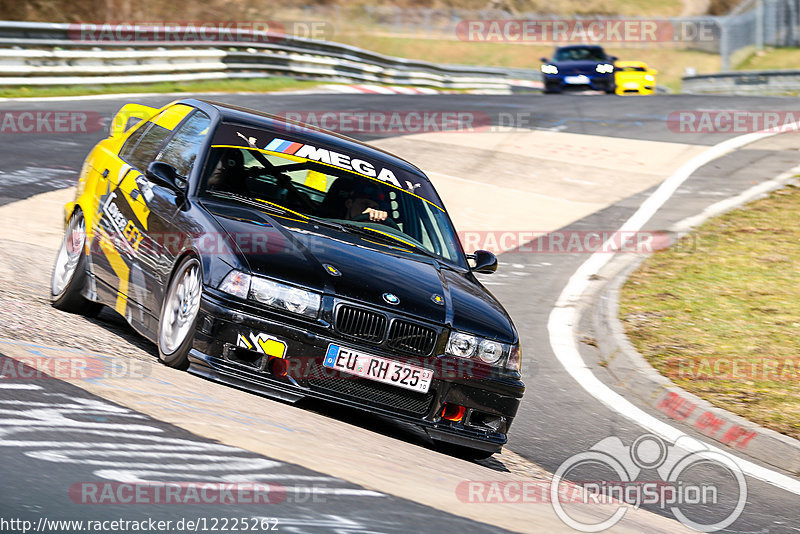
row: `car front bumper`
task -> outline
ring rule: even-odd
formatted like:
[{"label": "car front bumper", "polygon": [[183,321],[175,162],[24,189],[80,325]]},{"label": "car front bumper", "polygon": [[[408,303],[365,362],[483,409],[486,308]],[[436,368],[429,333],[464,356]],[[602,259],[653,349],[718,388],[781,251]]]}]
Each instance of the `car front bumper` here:
[{"label": "car front bumper", "polygon": [[[434,356],[413,359],[413,365],[434,369],[434,377],[427,393],[412,391],[395,386],[336,372],[332,374],[321,364],[331,343],[402,362],[404,356],[382,352],[376,347],[340,337],[331,325],[321,324],[307,325],[272,314],[263,314],[243,309],[219,295],[203,294],[193,347],[189,355],[190,372],[261,394],[293,402],[308,397],[329,401],[414,424],[424,429],[431,439],[486,451],[497,451],[506,443],[508,429],[515,415],[524,392],[524,384],[518,379],[485,371],[476,376],[465,375],[463,367],[443,365],[450,357]],[[282,344],[285,348],[279,368],[288,372],[274,372],[275,356],[242,347],[241,336],[247,339],[271,339],[274,347]],[[461,421],[444,420],[442,413],[445,403],[465,407]]]},{"label": "car front bumper", "polygon": [[[614,77],[611,75],[590,74],[574,75],[546,75],[544,78],[545,87],[549,90],[556,90],[561,91],[571,89],[584,89],[588,87],[593,90],[604,91],[609,91],[614,89],[615,85]],[[579,76],[584,77],[585,83],[567,83],[571,80],[575,80]]]}]

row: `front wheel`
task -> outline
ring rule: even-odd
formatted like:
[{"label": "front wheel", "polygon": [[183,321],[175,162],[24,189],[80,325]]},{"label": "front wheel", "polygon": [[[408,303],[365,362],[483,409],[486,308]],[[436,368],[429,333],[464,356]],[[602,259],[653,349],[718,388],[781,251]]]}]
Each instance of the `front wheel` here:
[{"label": "front wheel", "polygon": [[200,263],[195,257],[188,257],[182,261],[176,270],[170,282],[162,307],[159,323],[159,333],[158,337],[159,359],[165,364],[171,367],[181,369],[187,369],[189,365],[188,356],[194,337],[194,332],[199,310],[202,291],[202,276]]},{"label": "front wheel", "polygon": [[72,313],[82,314],[91,317],[96,316],[102,308],[102,304],[88,300],[82,296],[82,292],[87,279],[85,246],[86,240],[86,232],[84,216],[80,210],[76,210],[70,218],[62,243],[57,255],[51,279],[51,302],[54,307],[60,310]]}]

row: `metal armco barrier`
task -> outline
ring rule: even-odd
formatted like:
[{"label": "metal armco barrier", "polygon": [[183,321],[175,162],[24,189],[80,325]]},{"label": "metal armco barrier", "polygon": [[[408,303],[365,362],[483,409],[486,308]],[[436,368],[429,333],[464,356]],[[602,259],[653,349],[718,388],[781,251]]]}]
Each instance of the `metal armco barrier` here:
[{"label": "metal armco barrier", "polygon": [[682,81],[682,92],[690,94],[717,94],[740,95],[782,95],[800,92],[800,70],[778,70],[774,71],[744,71],[692,76],[684,77]]},{"label": "metal armco barrier", "polygon": [[[139,83],[236,78],[257,78],[277,75],[324,81],[407,85],[457,89],[507,89],[514,85],[514,80],[541,81],[539,70],[446,65],[386,56],[343,44],[282,35],[234,30],[232,40],[182,42],[176,39],[156,41],[81,40],[77,25],[0,21],[0,85],[62,85]],[[182,28],[175,27],[174,34],[180,34]]]}]

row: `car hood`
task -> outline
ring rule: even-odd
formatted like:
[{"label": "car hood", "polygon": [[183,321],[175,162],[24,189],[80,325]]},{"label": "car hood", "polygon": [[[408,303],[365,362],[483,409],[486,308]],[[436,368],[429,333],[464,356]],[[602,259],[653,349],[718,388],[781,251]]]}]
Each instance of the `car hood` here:
[{"label": "car hood", "polygon": [[643,81],[646,75],[650,74],[649,72],[641,71],[617,71],[616,74],[617,78],[625,80],[636,81]]},{"label": "car hood", "polygon": [[[252,273],[302,286],[393,313],[402,314],[507,342],[516,341],[516,333],[509,317],[497,300],[478,283],[470,273],[456,269],[423,255],[406,252],[402,249],[372,241],[366,236],[342,232],[309,222],[287,220],[256,211],[205,205],[223,229],[237,245]],[[383,296],[388,293],[398,297],[397,305],[389,304]],[[328,266],[333,267],[338,274],[330,274]]]}]

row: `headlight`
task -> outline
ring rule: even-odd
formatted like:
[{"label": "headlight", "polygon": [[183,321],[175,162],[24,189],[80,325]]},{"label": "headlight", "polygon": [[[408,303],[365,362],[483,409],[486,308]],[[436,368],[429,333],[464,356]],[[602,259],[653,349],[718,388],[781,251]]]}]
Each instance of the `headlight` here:
[{"label": "headlight", "polygon": [[613,72],[614,68],[614,66],[610,64],[598,64],[596,67],[596,71],[599,73],[609,73]]},{"label": "headlight", "polygon": [[655,78],[653,75],[647,74],[644,77],[644,79],[651,82],[655,80]]},{"label": "headlight", "polygon": [[250,290],[250,298],[271,307],[283,309],[293,313],[315,317],[319,310],[321,302],[321,296],[317,293],[312,292],[299,288],[257,277],[253,277]]},{"label": "headlight", "polygon": [[554,65],[547,64],[541,66],[541,71],[546,74],[558,74],[558,68]]},{"label": "headlight", "polygon": [[219,286],[220,290],[240,298],[248,298],[270,307],[281,309],[294,313],[316,318],[321,304],[321,296],[317,293],[259,277],[254,277],[248,274],[233,270],[225,278]]},{"label": "headlight", "polygon": [[232,270],[226,276],[219,286],[219,290],[240,298],[247,298],[249,292],[251,281],[251,275],[236,270]]},{"label": "headlight", "polygon": [[487,364],[495,364],[503,357],[503,350],[501,344],[490,340],[483,340],[480,344],[478,350],[478,357]]},{"label": "headlight", "polygon": [[455,356],[463,358],[469,358],[473,356],[478,345],[478,338],[467,334],[453,331],[448,341],[447,352]]},{"label": "headlight", "polygon": [[467,359],[475,358],[494,367],[504,367],[518,371],[520,367],[520,359],[519,346],[506,344],[472,335],[464,332],[452,331],[448,340],[445,352],[450,355]]}]

